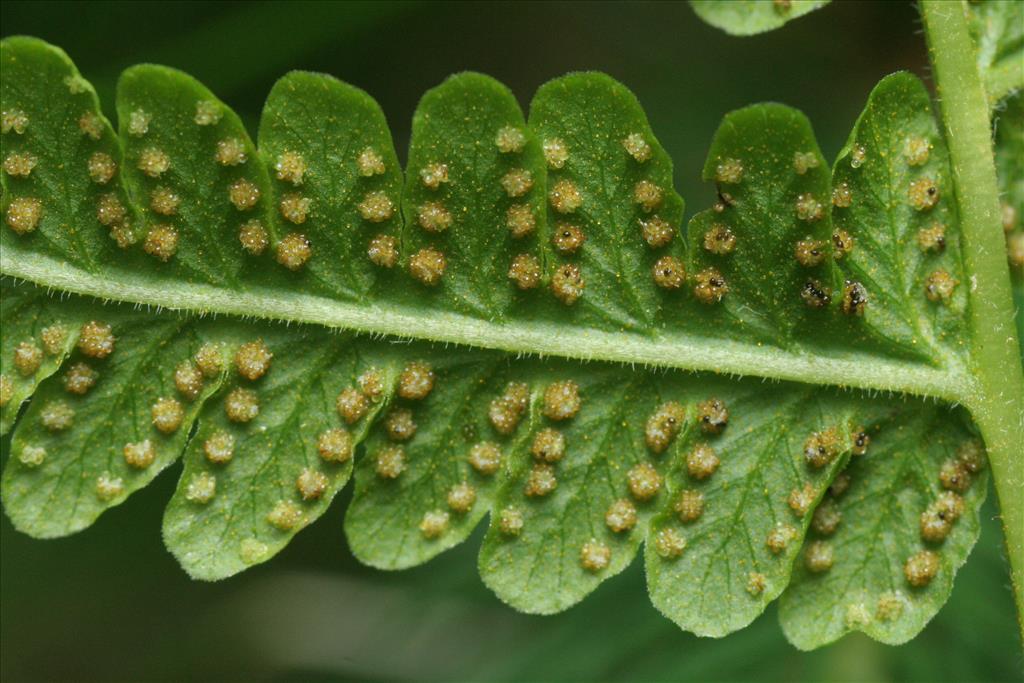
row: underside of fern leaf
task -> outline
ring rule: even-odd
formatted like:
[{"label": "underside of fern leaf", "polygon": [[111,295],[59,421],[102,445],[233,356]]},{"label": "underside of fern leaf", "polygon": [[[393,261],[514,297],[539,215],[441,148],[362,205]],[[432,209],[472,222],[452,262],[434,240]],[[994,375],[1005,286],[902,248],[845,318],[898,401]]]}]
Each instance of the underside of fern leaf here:
[{"label": "underside of fern leaf", "polygon": [[690,0],[690,4],[697,15],[707,23],[732,35],[743,36],[756,34],[776,29],[791,21],[828,4],[829,0]]},{"label": "underside of fern leaf", "polygon": [[797,647],[814,648],[855,629],[892,644],[912,638],[939,609],[978,534],[978,513],[987,485],[983,448],[961,403],[971,386],[964,319],[968,304],[949,162],[922,83],[899,73],[879,84],[830,172],[804,116],[782,105],[757,105],[727,115],[712,144],[703,176],[718,186],[719,202],[683,226],[683,200],[671,189],[672,167],[632,93],[605,75],[581,72],[555,80],[538,90],[526,119],[509,90],[487,76],[460,73],[426,94],[415,113],[407,167],[402,171],[383,114],[369,95],[321,74],[291,73],[276,84],[264,108],[255,145],[234,113],[196,81],[172,69],[143,65],[124,72],[117,92],[118,135],[106,121],[91,88],[60,50],[30,38],[2,42],[3,178],[2,428],[14,430],[3,480],[4,509],[18,529],[38,537],[62,536],[84,528],[183,456],[184,469],[164,519],[165,543],[190,576],[210,580],[228,577],[279,552],[354,477],[355,492],[343,524],[352,552],[369,565],[391,570],[416,565],[465,540],[486,515],[489,524],[478,559],[482,579],[501,599],[524,612],[553,613],[576,603],[643,553],[652,602],[687,631],[720,637],[749,623],[780,595],[783,628]]}]

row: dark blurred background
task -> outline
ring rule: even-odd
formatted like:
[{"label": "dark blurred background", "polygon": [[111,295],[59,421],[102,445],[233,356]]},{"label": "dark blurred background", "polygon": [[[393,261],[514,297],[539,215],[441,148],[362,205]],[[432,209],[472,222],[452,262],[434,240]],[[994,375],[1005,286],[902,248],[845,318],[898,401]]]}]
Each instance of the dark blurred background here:
[{"label": "dark blurred background", "polygon": [[[301,534],[274,561],[219,584],[191,582],[163,548],[159,532],[163,504],[170,497],[179,469],[174,467],[149,488],[103,516],[90,531],[58,541],[33,541],[0,521],[0,678],[5,681],[533,681],[1020,681],[1022,660],[995,509],[989,502],[981,542],[958,577],[952,599],[916,641],[894,649],[855,635],[814,653],[799,653],[784,641],[773,606],[749,628],[721,640],[702,640],[681,632],[649,605],[639,562],[565,614],[549,617],[523,616],[502,605],[478,580],[475,557],[480,535],[422,568],[387,574],[359,566],[348,552],[339,522],[348,496],[341,495],[325,518]],[[813,122],[827,158],[837,153],[874,82],[894,70],[908,69],[928,79],[925,48],[915,7],[909,2],[838,2],[777,32],[746,39],[731,38],[702,24],[684,3],[228,3],[7,2],[0,4],[2,35],[32,34],[63,47],[97,88],[109,114],[118,72],[137,62],[156,62],[183,69],[200,79],[236,109],[254,132],[261,105],[275,79],[291,68],[324,71],[361,87],[379,100],[403,157],[418,96],[454,71],[483,70],[509,85],[525,107],[538,85],[569,70],[594,69],[607,72],[634,89],[676,165],[676,182],[692,213],[712,202],[713,191],[698,179],[707,146],[723,113],[754,102],[774,99],[802,109]]]}]

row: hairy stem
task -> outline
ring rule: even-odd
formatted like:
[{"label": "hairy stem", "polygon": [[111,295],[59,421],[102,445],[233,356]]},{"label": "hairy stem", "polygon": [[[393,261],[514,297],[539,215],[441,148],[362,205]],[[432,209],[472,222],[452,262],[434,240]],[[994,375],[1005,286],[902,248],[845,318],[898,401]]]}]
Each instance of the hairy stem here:
[{"label": "hairy stem", "polygon": [[965,3],[940,0],[920,0],[942,111],[942,120],[951,158],[957,203],[960,213],[967,270],[970,275],[973,374],[977,377],[976,394],[966,401],[985,439],[1001,511],[1019,624],[1024,635],[1024,379],[1013,321],[1014,311],[1002,229],[987,100],[970,35]]},{"label": "hairy stem", "polygon": [[935,367],[866,355],[825,356],[811,350],[781,349],[753,343],[722,340],[683,332],[654,336],[590,330],[569,340],[548,322],[520,322],[510,325],[447,312],[425,315],[420,311],[397,307],[369,307],[298,292],[283,293],[253,287],[241,293],[225,288],[174,280],[157,283],[127,272],[115,278],[93,274],[46,256],[31,253],[19,254],[0,253],[0,272],[60,290],[112,301],[122,301],[203,314],[224,314],[312,324],[348,330],[493,349],[516,353],[667,367],[908,394],[962,403],[973,391],[971,376],[961,366]]}]

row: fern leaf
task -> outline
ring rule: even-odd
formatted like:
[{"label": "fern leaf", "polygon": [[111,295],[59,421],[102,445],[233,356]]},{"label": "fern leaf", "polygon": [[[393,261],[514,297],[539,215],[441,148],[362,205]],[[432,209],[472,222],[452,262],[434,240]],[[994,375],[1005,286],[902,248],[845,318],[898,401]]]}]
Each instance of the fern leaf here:
[{"label": "fern leaf", "polygon": [[[1024,156],[1024,95],[1018,94],[1006,100],[1006,109],[997,116],[994,125],[996,130],[995,141],[995,156],[1002,200],[1002,223],[1007,236],[1007,250],[1011,268],[1013,292],[1016,305],[1016,321],[1019,340],[1024,340],[1024,229],[1021,222],[1024,217],[1024,164],[1021,160]],[[1022,341],[1022,358],[1024,358],[1024,341]]]},{"label": "fern leaf", "polygon": [[1020,3],[1007,0],[985,0],[970,3],[965,10],[969,13],[971,30],[977,49],[977,62],[988,95],[990,106],[994,108],[1009,95],[1024,88],[1024,7]]},{"label": "fern leaf", "polygon": [[689,0],[696,15],[709,24],[732,35],[743,36],[758,34],[778,28],[793,20],[828,4],[829,0]]},{"label": "fern leaf", "polygon": [[[945,600],[974,540],[986,482],[969,416],[954,407],[971,387],[964,316],[968,303],[947,156],[921,82],[903,73],[880,82],[830,174],[805,117],[782,105],[759,105],[728,114],[713,141],[703,175],[718,186],[719,202],[682,227],[683,201],[672,188],[672,166],[633,95],[601,73],[570,74],[541,87],[526,119],[507,88],[480,74],[458,74],[426,94],[415,112],[408,168],[400,169],[383,113],[367,94],[320,74],[291,73],[273,87],[255,147],[231,110],[192,78],[164,67],[138,66],[124,73],[118,91],[119,137],[102,117],[95,95],[62,52],[32,38],[2,41],[4,186],[2,246],[4,429],[17,420],[2,488],[5,509],[18,528],[39,538],[72,534],[143,486],[183,453],[185,466],[163,522],[166,545],[192,577],[220,580],[270,558],[322,513],[354,473],[355,492],[343,525],[354,554],[370,566],[394,569],[418,565],[461,542],[488,516],[479,565],[485,584],[514,608],[539,614],[564,610],[629,565],[642,546],[653,604],[684,629],[716,637],[744,627],[781,594],[784,629],[799,647],[816,647],[856,628],[889,643],[917,633]],[[958,511],[938,532],[920,521],[945,501]]]}]

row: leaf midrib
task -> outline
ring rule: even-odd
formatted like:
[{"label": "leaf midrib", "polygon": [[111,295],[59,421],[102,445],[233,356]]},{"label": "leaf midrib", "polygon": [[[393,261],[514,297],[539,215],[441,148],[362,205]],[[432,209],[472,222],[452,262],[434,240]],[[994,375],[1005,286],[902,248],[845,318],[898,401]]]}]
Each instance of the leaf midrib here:
[{"label": "leaf midrib", "polygon": [[[538,321],[517,321],[513,324],[483,320],[453,312],[346,302],[307,293],[272,291],[257,286],[240,293],[211,285],[145,277],[130,271],[108,269],[105,276],[91,273],[51,257],[14,248],[0,251],[0,273],[50,288],[110,301],[118,301],[204,315],[213,313],[282,322],[295,322],[432,342],[439,342],[525,354],[611,362],[835,386],[911,394],[971,405],[976,392],[975,379],[960,366],[936,367],[866,354],[827,356],[820,351],[796,346],[785,350],[752,343],[694,335],[681,330],[668,334],[644,335],[579,328]],[[565,332],[573,332],[568,342]]]}]

